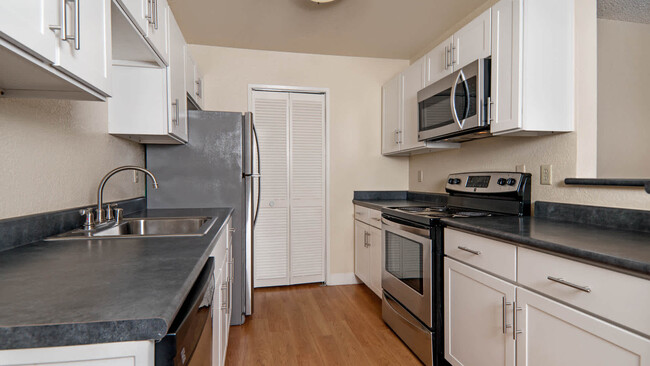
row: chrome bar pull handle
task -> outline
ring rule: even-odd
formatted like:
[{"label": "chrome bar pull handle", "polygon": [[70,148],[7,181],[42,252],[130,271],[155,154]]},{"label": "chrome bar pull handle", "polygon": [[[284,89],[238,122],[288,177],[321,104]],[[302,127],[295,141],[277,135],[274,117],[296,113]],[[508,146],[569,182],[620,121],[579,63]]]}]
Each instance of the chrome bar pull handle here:
[{"label": "chrome bar pull handle", "polygon": [[449,66],[449,62],[448,59],[449,53],[448,48],[449,47],[445,46],[445,65],[444,69],[447,70]]},{"label": "chrome bar pull handle", "polygon": [[523,333],[522,332],[522,331],[517,329],[517,311],[521,311],[522,309],[521,307],[517,307],[517,306],[516,302],[512,301],[513,309],[513,326],[512,324],[513,330],[513,340],[517,341],[517,334]]},{"label": "chrome bar pull handle", "polygon": [[153,0],[147,0],[146,8],[145,19],[147,19],[148,24],[153,24]]},{"label": "chrome bar pull handle", "polygon": [[470,249],[464,246],[458,246],[458,249],[471,253],[475,255],[479,255],[482,253],[479,251],[475,251],[477,250]]},{"label": "chrome bar pull handle", "polygon": [[589,293],[591,292],[591,288],[588,286],[583,286],[572,283],[567,281],[562,278],[555,277],[551,276],[547,276],[547,279],[573,288],[581,291]]},{"label": "chrome bar pull handle", "polygon": [[158,4],[157,0],[153,0],[153,17],[154,29],[158,30]]},{"label": "chrome bar pull handle", "polygon": [[80,50],[80,9],[79,0],[74,0],[74,10],[75,14],[74,29],[74,46],[76,50]]},{"label": "chrome bar pull handle", "polygon": [[506,301],[506,297],[504,295],[502,298],[502,328],[503,334],[506,334],[508,328],[512,328],[512,324],[507,324],[507,319],[506,321],[507,315],[507,311],[506,307],[512,305],[512,303]]},{"label": "chrome bar pull handle", "polygon": [[492,117],[492,106],[494,103],[491,98],[492,97],[488,97],[487,100],[487,120],[490,124],[494,119]]},{"label": "chrome bar pull handle", "polygon": [[455,53],[456,47],[455,47],[452,42],[451,51],[451,65],[453,66],[457,61],[455,57]]}]

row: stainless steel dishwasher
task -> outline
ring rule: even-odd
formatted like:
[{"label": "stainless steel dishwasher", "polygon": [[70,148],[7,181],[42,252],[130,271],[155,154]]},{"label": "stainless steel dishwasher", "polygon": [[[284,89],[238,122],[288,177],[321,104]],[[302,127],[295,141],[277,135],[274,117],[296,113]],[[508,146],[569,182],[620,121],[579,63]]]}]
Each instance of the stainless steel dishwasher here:
[{"label": "stainless steel dishwasher", "polygon": [[209,258],[169,329],[168,334],[155,345],[155,366],[208,366],[212,365],[213,299],[215,287],[214,270],[214,258]]}]

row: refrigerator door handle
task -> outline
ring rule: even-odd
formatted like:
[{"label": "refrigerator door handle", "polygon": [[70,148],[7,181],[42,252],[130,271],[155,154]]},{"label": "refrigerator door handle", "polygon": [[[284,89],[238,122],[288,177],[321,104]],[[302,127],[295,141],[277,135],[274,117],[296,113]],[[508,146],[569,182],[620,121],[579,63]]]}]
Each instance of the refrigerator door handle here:
[{"label": "refrigerator door handle", "polygon": [[260,151],[259,140],[255,126],[254,122],[251,122],[252,126],[253,134],[255,141],[257,156],[257,174],[253,174],[250,176],[258,178],[257,197],[256,209],[254,214],[253,223],[253,227],[257,220],[260,207],[261,193],[261,167],[260,156],[261,158]]}]

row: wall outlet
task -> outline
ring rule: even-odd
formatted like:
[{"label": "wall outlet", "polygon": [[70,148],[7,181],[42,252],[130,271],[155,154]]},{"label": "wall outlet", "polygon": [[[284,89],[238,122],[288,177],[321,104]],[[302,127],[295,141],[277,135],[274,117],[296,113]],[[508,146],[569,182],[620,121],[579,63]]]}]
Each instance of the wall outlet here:
[{"label": "wall outlet", "polygon": [[552,165],[548,164],[550,165],[541,165],[540,168],[540,184],[543,185],[551,185],[552,175]]},{"label": "wall outlet", "polygon": [[139,183],[140,181],[140,173],[138,171],[134,171],[133,174],[133,182],[135,183]]},{"label": "wall outlet", "polygon": [[422,170],[418,170],[418,176],[417,181],[419,182],[423,182],[424,178],[424,172]]},{"label": "wall outlet", "polygon": [[517,172],[524,173],[526,172],[526,169],[525,164],[520,164],[522,165],[516,165],[515,171]]}]

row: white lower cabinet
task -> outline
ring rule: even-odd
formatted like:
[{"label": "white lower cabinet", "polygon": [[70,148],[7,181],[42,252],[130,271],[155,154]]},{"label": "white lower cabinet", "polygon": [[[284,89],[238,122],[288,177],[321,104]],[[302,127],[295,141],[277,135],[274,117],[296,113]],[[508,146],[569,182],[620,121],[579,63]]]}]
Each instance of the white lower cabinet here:
[{"label": "white lower cabinet", "polygon": [[[514,246],[518,252],[518,273],[515,279],[499,278],[484,271],[490,270],[479,261],[463,263],[466,259],[457,253],[446,252],[455,258],[446,257],[444,261],[444,310],[445,358],[453,365],[473,366],[496,365],[536,366],[593,365],[650,366],[650,339],[622,328],[609,318],[607,314],[618,314],[617,308],[624,309],[631,303],[645,301],[649,295],[641,290],[629,295],[624,292],[609,299],[609,309],[604,310],[591,304],[590,300],[576,301],[577,295],[592,296],[595,303],[601,300],[597,293],[610,289],[599,282],[594,273],[608,270],[560,258],[554,265],[544,262],[549,255],[540,253],[536,255],[530,254],[531,250]],[[572,278],[584,279],[584,274],[590,275],[593,283],[590,292],[548,281],[562,288],[558,296],[572,305],[577,302],[579,307],[565,305],[548,296],[535,293],[522,287],[534,275],[528,274],[541,270],[573,274]],[[486,241],[494,241],[484,237],[463,233],[463,245],[486,248]],[[459,241],[458,231],[445,228],[445,247],[457,245]],[[641,286],[634,281],[648,281],[637,277],[619,274],[626,277],[614,287]],[[586,308],[597,311],[600,318],[587,313]],[[636,314],[643,310],[636,309],[632,312],[642,319],[645,314]],[[482,249],[477,256],[490,253]]]},{"label": "white lower cabinet", "polygon": [[381,262],[382,233],[379,222],[375,219],[380,216],[379,211],[362,208],[370,213],[364,216],[364,222],[360,220],[355,220],[355,275],[371,289],[377,296],[381,297],[382,290],[381,283],[381,273],[382,269]]},{"label": "white lower cabinet", "polygon": [[215,268],[214,272],[215,284],[215,291],[213,297],[213,340],[212,365],[219,366],[225,364],[225,359],[228,341],[231,313],[232,285],[232,277],[234,273],[233,267],[232,232],[232,223],[230,220],[224,228],[224,232],[220,236],[216,245],[211,254],[215,261]]},{"label": "white lower cabinet", "polygon": [[517,328],[522,331],[517,336],[517,366],[556,366],[573,365],[606,366],[610,365],[625,366],[650,366],[650,340],[639,336],[618,327],[542,296],[536,294],[522,288],[517,288],[517,307],[521,308],[517,316]]},{"label": "white lower cabinet", "polygon": [[447,257],[444,261],[444,341],[445,357],[452,365],[459,366],[481,365],[486,366],[513,366],[515,362],[515,343],[512,336],[512,302],[515,298],[515,286],[486,273],[479,271]]},{"label": "white lower cabinet", "polygon": [[45,365],[52,366],[75,365],[104,366],[154,366],[154,341],[136,341],[134,342],[124,342],[60,347],[7,350],[0,351],[0,365]]}]

